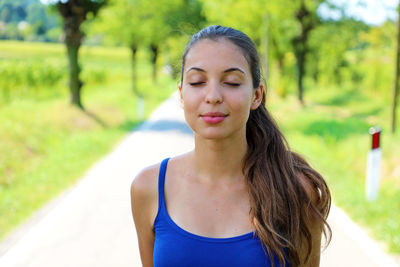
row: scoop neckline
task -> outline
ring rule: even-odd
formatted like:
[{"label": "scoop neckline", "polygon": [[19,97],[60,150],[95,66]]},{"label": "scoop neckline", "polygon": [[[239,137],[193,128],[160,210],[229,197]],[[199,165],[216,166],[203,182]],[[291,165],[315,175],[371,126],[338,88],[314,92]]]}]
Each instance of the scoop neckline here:
[{"label": "scoop neckline", "polygon": [[161,188],[162,192],[161,209],[165,214],[167,219],[167,221],[174,229],[176,231],[179,233],[191,238],[203,241],[212,242],[232,242],[247,239],[254,238],[255,236],[255,232],[254,230],[250,232],[236,236],[224,238],[208,237],[192,233],[184,229],[174,222],[170,216],[166,207],[165,198],[165,184],[167,167],[169,162],[170,158],[166,158],[166,164],[165,169],[163,175],[163,187],[158,189],[160,190]]},{"label": "scoop neckline", "polygon": [[165,200],[164,198],[163,204],[163,208],[165,212],[168,223],[178,232],[182,234],[191,238],[203,241],[212,242],[232,242],[246,239],[253,238],[255,235],[255,231],[253,231],[243,234],[236,236],[223,238],[209,237],[203,236],[196,234],[190,232],[184,229],[174,222],[170,216],[166,207]]}]

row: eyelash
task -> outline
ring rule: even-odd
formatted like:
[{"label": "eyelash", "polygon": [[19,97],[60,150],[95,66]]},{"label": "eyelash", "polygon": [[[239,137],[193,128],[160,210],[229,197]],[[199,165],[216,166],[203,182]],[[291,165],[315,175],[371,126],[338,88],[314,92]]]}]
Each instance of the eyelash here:
[{"label": "eyelash", "polygon": [[238,83],[225,83],[228,84],[230,86],[237,87],[241,85]]},{"label": "eyelash", "polygon": [[[242,84],[236,83],[224,83],[230,86],[237,87],[241,85]],[[191,86],[197,86],[202,84],[205,82],[198,82],[194,83],[190,83]]]},{"label": "eyelash", "polygon": [[197,86],[202,84],[205,82],[197,82],[193,83],[190,83],[191,86]]}]

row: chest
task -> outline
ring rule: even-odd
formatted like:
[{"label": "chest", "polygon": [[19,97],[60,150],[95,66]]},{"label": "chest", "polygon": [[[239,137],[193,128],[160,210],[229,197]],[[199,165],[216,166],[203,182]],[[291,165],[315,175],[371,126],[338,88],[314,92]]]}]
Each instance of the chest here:
[{"label": "chest", "polygon": [[172,179],[165,183],[165,201],[168,214],[175,223],[186,231],[202,236],[218,238],[223,238],[241,235],[253,231],[249,216],[250,207],[248,194],[245,185],[241,184],[236,184],[216,186],[211,186],[189,181],[184,182]]}]

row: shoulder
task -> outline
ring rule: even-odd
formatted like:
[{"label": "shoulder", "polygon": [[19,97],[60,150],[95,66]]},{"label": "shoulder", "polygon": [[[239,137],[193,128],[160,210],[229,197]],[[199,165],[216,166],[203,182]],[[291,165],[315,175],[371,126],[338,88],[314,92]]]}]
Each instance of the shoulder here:
[{"label": "shoulder", "polygon": [[139,172],[134,179],[131,185],[131,203],[132,213],[137,234],[140,254],[143,266],[153,266],[153,261],[154,233],[154,222],[158,209],[158,172],[161,164],[157,164],[148,167]]},{"label": "shoulder", "polygon": [[140,171],[133,180],[131,186],[131,191],[132,195],[133,193],[138,194],[142,196],[151,194],[157,191],[158,183],[158,174],[160,166],[160,162],[159,164],[152,165]]},{"label": "shoulder", "polygon": [[140,217],[140,220],[145,220],[146,224],[150,224],[152,227],[153,219],[154,219],[158,209],[158,175],[160,164],[155,164],[144,169],[139,172],[136,176],[132,182],[130,190],[131,196],[132,212],[134,217]]}]

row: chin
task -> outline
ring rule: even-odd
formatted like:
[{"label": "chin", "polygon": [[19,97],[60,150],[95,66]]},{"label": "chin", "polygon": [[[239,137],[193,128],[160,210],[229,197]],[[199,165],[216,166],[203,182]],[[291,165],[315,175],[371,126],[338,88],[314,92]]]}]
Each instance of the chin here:
[{"label": "chin", "polygon": [[195,131],[195,134],[199,137],[208,140],[215,140],[224,139],[228,137],[229,137],[229,133],[224,132],[226,131],[221,131],[221,129],[208,129],[204,131]]}]

